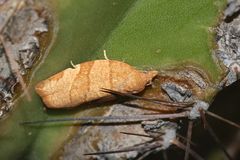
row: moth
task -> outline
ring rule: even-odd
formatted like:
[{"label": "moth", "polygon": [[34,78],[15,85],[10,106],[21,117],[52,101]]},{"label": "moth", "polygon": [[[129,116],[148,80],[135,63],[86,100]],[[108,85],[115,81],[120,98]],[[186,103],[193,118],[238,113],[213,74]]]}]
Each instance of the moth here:
[{"label": "moth", "polygon": [[96,60],[82,63],[74,66],[74,68],[69,68],[62,71],[54,75],[49,78],[38,83],[35,87],[36,92],[38,93],[47,107],[50,108],[62,108],[75,107],[81,104],[96,100],[101,99],[105,97],[111,97],[112,95],[105,92],[101,92],[101,88],[106,88],[120,92],[127,93],[138,93],[144,90],[145,86],[151,83],[152,79],[159,73],[156,71],[148,71],[144,72],[136,69],[128,64],[120,61],[112,60]]}]

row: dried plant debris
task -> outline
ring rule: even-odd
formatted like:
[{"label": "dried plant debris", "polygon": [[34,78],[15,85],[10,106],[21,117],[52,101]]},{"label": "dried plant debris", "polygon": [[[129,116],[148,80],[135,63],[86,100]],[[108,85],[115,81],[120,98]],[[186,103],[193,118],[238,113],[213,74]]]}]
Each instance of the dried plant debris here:
[{"label": "dried plant debris", "polygon": [[[99,159],[103,160],[108,159],[143,159],[147,157],[153,152],[161,151],[167,149],[173,145],[181,149],[185,150],[185,158],[189,155],[198,160],[204,159],[196,153],[190,146],[191,140],[191,134],[194,120],[201,118],[203,122],[204,127],[219,145],[227,158],[232,159],[206,120],[206,115],[211,116],[239,129],[240,125],[230,121],[213,113],[208,111],[209,105],[204,99],[207,89],[202,88],[190,78],[178,73],[181,71],[172,70],[167,72],[161,73],[154,80],[151,86],[141,96],[107,89],[101,91],[106,92],[117,96],[131,98],[130,102],[123,101],[123,104],[115,104],[111,106],[109,111],[104,116],[71,118],[61,119],[54,119],[34,121],[27,121],[20,123],[24,125],[33,125],[47,123],[64,122],[72,122],[82,124],[89,124],[81,127],[78,131],[63,147],[57,154],[58,159]],[[182,137],[177,133],[182,124],[179,120],[183,118],[189,120],[189,124],[187,138]],[[200,73],[193,69],[185,68],[184,71],[199,73],[199,75],[207,86],[211,84]],[[152,108],[153,104],[157,104],[158,108]],[[180,108],[175,107],[176,101]],[[167,101],[171,102],[172,105],[165,103]],[[150,95],[155,98],[146,98]],[[156,100],[156,97],[161,97],[160,100]],[[149,103],[141,103],[142,100]],[[189,101],[191,103],[185,103]],[[90,124],[94,126],[89,126]]]},{"label": "dried plant debris", "polygon": [[[126,159],[135,158],[138,153],[136,152],[122,153],[114,155],[108,154],[110,155],[102,155],[86,156],[83,154],[87,153],[99,151],[108,151],[113,150],[120,149],[124,147],[127,147],[141,143],[143,143],[150,139],[146,137],[129,136],[120,132],[129,132],[141,134],[146,134],[140,124],[127,124],[125,125],[114,125],[82,127],[81,127],[76,135],[64,146],[62,154],[60,159],[67,159],[71,160],[76,159],[91,159],[93,158],[101,160],[110,159]],[[133,108],[120,104],[116,104],[111,106],[111,110],[107,115],[115,116],[124,115],[141,114],[144,112],[140,109]]]},{"label": "dried plant debris", "polygon": [[[219,61],[226,67],[228,71],[226,76],[221,83],[220,86],[227,86],[232,83],[236,81],[239,77],[240,69],[240,21],[239,12],[232,20],[231,22],[222,21],[216,30],[216,37],[217,47],[218,47],[215,53]],[[239,6],[240,2],[238,1],[232,1],[226,10],[226,12],[230,12],[229,10],[234,10],[230,13],[234,14],[235,12],[233,11],[238,10],[239,10]],[[235,9],[232,9],[234,5]]]},{"label": "dried plant debris", "polygon": [[[177,140],[177,134],[178,124],[174,122],[170,122],[161,120],[142,120],[141,123],[129,123],[125,124],[129,119],[118,119],[120,120],[113,119],[114,122],[122,122],[121,125],[115,124],[110,120],[103,120],[98,123],[105,122],[111,123],[107,125],[98,125],[81,127],[71,140],[70,140],[64,145],[58,158],[61,159],[67,159],[71,160],[76,159],[97,159],[101,160],[110,159],[135,159],[137,158],[142,159],[151,153],[167,149]],[[172,100],[178,102],[187,102],[195,100],[197,96],[201,97],[205,94],[206,90],[201,88],[189,77],[181,78],[185,76],[179,71],[174,70],[160,73],[152,83],[152,87],[149,87],[141,97],[148,97],[171,101]],[[147,102],[137,98],[134,100],[128,101],[121,104],[115,104],[110,107],[110,111],[104,116],[115,117],[128,116],[130,117],[136,115],[140,117],[144,115],[154,116],[150,114],[165,112],[173,113],[173,107]],[[196,111],[202,103],[207,104],[206,102],[196,100],[196,103],[193,108],[186,117],[191,119],[195,119],[199,117],[200,113]],[[184,71],[192,72],[199,73],[192,69],[186,69]],[[203,78],[201,78],[207,86],[209,82]],[[106,153],[116,153],[118,154],[103,154]],[[199,78],[204,76],[199,74]],[[177,99],[175,95],[177,95]]]},{"label": "dried plant debris", "polygon": [[209,87],[208,82],[205,82],[210,80],[206,77],[208,76],[204,74],[204,72],[199,70],[199,69],[197,70],[193,68],[192,69],[190,68],[188,69],[183,70],[178,73],[180,75],[184,78],[188,78],[192,80],[198,87],[202,89],[207,89],[205,88]]},{"label": "dried plant debris", "polygon": [[238,0],[228,0],[228,5],[224,12],[224,18],[225,22],[230,22],[236,17],[234,16],[238,16],[240,9],[240,1]]},{"label": "dried plant debris", "polygon": [[[103,160],[108,159],[108,160],[115,159],[132,159],[143,155],[152,149],[157,150],[163,150],[169,148],[171,144],[171,140],[175,139],[176,137],[177,124],[176,123],[161,121],[163,120],[157,120],[155,121],[144,121],[140,124],[130,124],[107,126],[100,126],[82,127],[74,137],[74,138],[65,145],[63,149],[63,152],[59,159],[67,159],[71,160],[76,159],[99,159]],[[129,110],[129,107],[121,104],[116,104],[112,106],[111,112],[111,116],[119,115],[123,115],[142,114],[144,113],[141,109],[131,108]],[[116,154],[89,155],[99,151],[103,152],[114,151],[114,150],[120,153]],[[150,113],[150,112],[145,111],[145,113]],[[156,141],[152,139],[158,139]],[[159,146],[154,148],[153,146]]]},{"label": "dried plant debris", "polygon": [[[185,150],[185,153],[189,154],[196,159],[204,159],[200,156],[190,148],[191,138],[191,134],[188,134],[187,140],[182,137],[177,134],[177,130],[181,124],[181,123],[170,122],[161,120],[161,118],[154,120],[150,118],[141,121],[141,126],[136,124],[132,125],[131,124],[125,125],[130,128],[121,128],[124,126],[117,126],[116,124],[112,126],[99,126],[89,127],[86,133],[82,130],[79,132],[81,135],[76,136],[74,140],[67,144],[75,143],[77,140],[80,144],[77,145],[86,144],[87,141],[88,146],[85,151],[81,150],[86,146],[76,146],[68,148],[68,145],[65,146],[61,159],[127,159],[131,158],[143,159],[153,152],[156,152],[167,149],[173,145]],[[205,113],[214,117],[217,118],[214,114],[208,111],[209,104],[201,100],[195,99],[193,106],[189,106],[189,112],[185,117],[191,120],[194,120],[201,117],[203,119],[205,128],[217,142],[221,147],[227,158],[232,159],[226,151],[208,123],[205,118]],[[112,118],[119,116],[119,112],[122,115],[129,115],[129,118],[137,113],[148,114],[148,113],[141,110],[137,112],[130,108],[130,109],[123,105],[114,105],[112,109],[116,109],[115,112],[110,112],[108,116]],[[136,141],[140,140],[143,142],[133,143],[126,143],[129,142],[133,142],[131,137],[137,137]],[[183,138],[184,141],[187,141],[187,146],[179,140],[179,138]],[[227,120],[221,117],[217,119],[227,122],[229,124],[231,124]],[[122,134],[129,136],[122,139],[118,138]],[[66,153],[69,149],[74,150],[75,151],[67,154]],[[238,124],[231,125],[240,128]],[[104,118],[102,116],[102,122],[106,122]],[[96,131],[96,127],[99,129],[101,128],[101,131],[97,130]],[[124,118],[122,122],[127,122]],[[192,132],[192,127],[190,127],[190,132]],[[75,152],[77,147],[78,152]],[[136,131],[133,129],[137,127]],[[151,113],[150,116],[154,117]],[[96,140],[92,141],[92,138]]]},{"label": "dried plant debris", "polygon": [[170,99],[174,101],[174,102],[178,102],[191,101],[192,94],[191,90],[188,89],[175,83],[168,82],[166,83],[161,84],[161,88],[169,95]]},{"label": "dried plant debris", "polygon": [[161,85],[162,89],[165,90],[165,91],[170,98],[172,100],[175,102],[194,102],[191,109],[190,110],[188,117],[191,121],[192,120],[196,119],[200,117],[200,113],[199,110],[204,110],[204,111],[208,110],[209,106],[210,105],[206,102],[201,100],[200,101],[198,97],[194,96],[193,97],[192,91],[181,86],[173,82],[174,83],[165,83]]},{"label": "dried plant debris", "polygon": [[167,70],[162,72],[161,78],[164,79],[161,83],[161,89],[163,89],[165,93],[166,92],[170,99],[171,100],[175,102],[188,102],[192,100],[193,93],[197,98],[203,99],[203,97],[207,96],[207,92],[211,89],[212,84],[207,74],[206,75],[203,71],[196,67],[191,66],[187,66],[187,67],[179,69],[180,70]]},{"label": "dried plant debris", "polygon": [[[21,77],[27,74],[30,68],[32,68],[37,59],[40,57],[40,40],[42,33],[48,32],[49,28],[47,24],[49,19],[48,20],[47,9],[44,7],[39,5],[39,2],[32,0],[10,0],[6,1],[1,1],[0,8],[0,31],[1,41],[0,50],[0,103],[0,119],[6,111],[8,111],[14,96],[14,87],[20,80],[16,73],[17,71]],[[14,66],[9,62],[12,61],[17,65]],[[5,53],[8,49],[9,53]]]},{"label": "dried plant debris", "polygon": [[156,121],[144,121],[141,123],[142,127],[146,133],[152,137],[156,138],[157,140],[160,136],[162,141],[162,146],[157,149],[161,150],[168,149],[170,146],[172,141],[177,138],[176,132],[178,127],[177,123],[172,122],[168,121],[158,120],[154,120]]}]

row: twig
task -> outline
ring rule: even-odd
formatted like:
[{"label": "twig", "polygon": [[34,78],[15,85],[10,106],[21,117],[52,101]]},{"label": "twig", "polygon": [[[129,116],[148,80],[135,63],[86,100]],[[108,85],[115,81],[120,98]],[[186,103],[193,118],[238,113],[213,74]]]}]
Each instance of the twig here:
[{"label": "twig", "polygon": [[142,97],[135,95],[127,93],[124,93],[108,89],[104,88],[102,88],[101,91],[107,93],[119,96],[131,98],[136,99],[147,101],[152,103],[165,105],[169,106],[173,106],[178,107],[175,109],[185,108],[190,106],[193,105],[193,102],[171,102],[157,99],[149,98]]},{"label": "twig", "polygon": [[164,160],[168,160],[167,151],[165,150],[162,151],[163,157]]},{"label": "twig", "polygon": [[69,118],[55,119],[43,120],[29,121],[21,122],[20,125],[30,125],[37,124],[52,123],[61,122],[59,123],[66,122],[84,122],[88,124],[96,123],[98,121],[103,120],[100,125],[106,123],[120,123],[135,122],[139,122],[147,120],[167,119],[171,119],[187,117],[189,114],[188,110],[184,112],[170,114],[166,114],[150,115],[142,115],[124,116],[106,116],[108,117],[101,116],[87,117],[73,118]]},{"label": "twig", "polygon": [[148,135],[142,134],[133,133],[125,132],[120,132],[120,133],[128,135],[138,136],[143,137],[153,138],[153,137]]},{"label": "twig", "polygon": [[158,142],[150,143],[153,141],[148,141],[150,142],[146,142],[139,145],[138,144],[133,146],[127,147],[122,149],[110,151],[96,152],[83,154],[86,155],[98,155],[111,154],[120,153],[134,151],[142,152],[146,152],[162,146],[162,142],[160,141],[156,141]]},{"label": "twig", "polygon": [[21,4],[23,0],[19,0],[18,3],[16,0],[14,3],[13,9],[9,11],[10,13],[9,14],[4,21],[0,28],[0,33],[1,35],[4,29],[7,25],[9,22],[11,18],[16,12]]},{"label": "twig", "polygon": [[[203,158],[194,151],[191,149],[189,149],[189,152],[192,156],[193,157],[198,160],[205,160]],[[181,149],[185,150],[186,148],[186,146],[180,142],[176,140],[175,140],[171,142],[173,143],[171,144],[173,144],[180,148]]]},{"label": "twig", "polygon": [[193,123],[193,121],[189,121],[187,135],[187,141],[185,153],[184,160],[188,160],[189,159],[189,155],[190,145],[192,133]]},{"label": "twig", "polygon": [[150,150],[144,153],[138,158],[136,159],[139,160],[143,160],[147,158],[147,156],[149,156],[154,150],[155,149],[151,150]]},{"label": "twig", "polygon": [[205,128],[212,137],[214,140],[219,146],[224,153],[227,159],[228,158],[229,160],[233,160],[233,159],[229,154],[222,143],[221,142],[215,133],[210,125],[207,121],[205,117],[202,119],[204,120]]},{"label": "twig", "polygon": [[208,115],[218,119],[228,124],[238,128],[239,129],[240,129],[240,125],[227,119],[220,116],[216,114],[209,111],[205,111],[206,115],[207,113]]},{"label": "twig", "polygon": [[[178,137],[184,141],[187,142],[187,138],[177,133],[177,137]],[[189,143],[194,146],[197,146],[197,144],[192,141],[189,142]]]},{"label": "twig", "polygon": [[199,109],[200,117],[203,124],[203,128],[206,129],[206,123],[205,125],[206,121],[206,118],[205,113],[203,109]]}]

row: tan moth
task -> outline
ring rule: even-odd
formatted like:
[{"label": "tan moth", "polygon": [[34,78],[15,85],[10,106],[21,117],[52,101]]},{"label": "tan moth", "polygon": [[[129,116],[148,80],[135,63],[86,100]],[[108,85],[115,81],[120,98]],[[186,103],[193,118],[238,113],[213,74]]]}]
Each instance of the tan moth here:
[{"label": "tan moth", "polygon": [[113,96],[110,94],[105,92],[101,92],[101,89],[104,88],[126,93],[138,93],[142,91],[151,81],[158,73],[157,71],[149,71],[143,72],[136,69],[128,64],[120,61],[112,60],[96,60],[94,61],[90,61],[79,64],[71,68],[66,69],[54,75],[49,78],[38,83],[35,88],[36,91],[41,97],[46,106],[50,108],[61,108],[74,107],[84,103],[110,96]]}]

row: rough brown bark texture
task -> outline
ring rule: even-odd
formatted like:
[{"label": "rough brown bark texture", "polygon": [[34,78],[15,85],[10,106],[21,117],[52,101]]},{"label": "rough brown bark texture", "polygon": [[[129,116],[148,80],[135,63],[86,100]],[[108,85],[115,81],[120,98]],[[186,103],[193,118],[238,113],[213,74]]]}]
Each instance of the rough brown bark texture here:
[{"label": "rough brown bark texture", "polygon": [[43,101],[47,107],[52,108],[61,108],[74,107],[84,103],[103,98],[111,95],[107,93],[100,91],[101,88],[105,88],[122,92],[137,93],[143,90],[148,83],[156,76],[158,72],[154,71],[142,72],[135,69],[131,66],[125,63],[119,61],[111,60],[96,60],[79,64],[74,68],[69,68],[63,71],[56,74],[49,78],[38,83],[35,88],[37,93],[41,96]]}]

